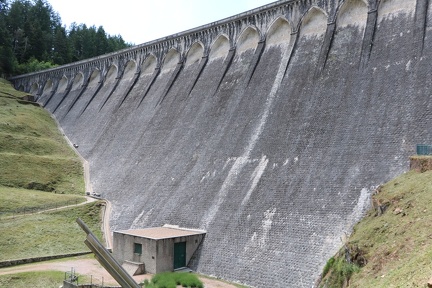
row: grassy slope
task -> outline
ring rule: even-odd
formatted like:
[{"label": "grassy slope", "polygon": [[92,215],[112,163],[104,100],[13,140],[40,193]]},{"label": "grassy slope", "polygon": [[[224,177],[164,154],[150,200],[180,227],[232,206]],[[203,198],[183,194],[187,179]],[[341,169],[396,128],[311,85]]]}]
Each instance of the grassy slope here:
[{"label": "grassy slope", "polygon": [[61,194],[47,193],[35,190],[31,190],[15,188],[3,187],[0,186],[0,218],[25,213],[33,213],[38,211],[81,203],[85,201],[85,197],[74,195],[65,195]]},{"label": "grassy slope", "polygon": [[79,159],[69,147],[54,123],[48,112],[37,106],[29,104],[19,100],[24,94],[13,89],[4,79],[0,84],[0,186],[30,189],[60,193],[73,194],[84,194],[83,169]]},{"label": "grassy slope", "polygon": [[0,287],[6,287],[25,288],[29,287],[38,288],[58,288],[63,281],[65,277],[65,273],[58,271],[48,271],[44,272],[26,272],[17,274],[9,275],[4,275],[0,276]]},{"label": "grassy slope", "polygon": [[60,211],[21,217],[9,218],[4,217],[23,210],[48,208],[78,203],[84,201],[84,181],[82,165],[78,157],[67,144],[48,112],[38,106],[19,100],[26,94],[13,89],[9,83],[0,78],[0,236],[0,260],[16,259],[84,251],[89,251],[84,242],[85,234],[74,221],[78,217],[82,218],[93,232],[101,239],[100,224],[100,203],[93,203],[78,207]]},{"label": "grassy slope", "polygon": [[[432,170],[422,173],[410,171],[385,184],[379,188],[373,198],[374,207],[369,211],[364,219],[355,226],[352,234],[346,245],[350,252],[352,260],[356,263],[366,262],[365,266],[361,268],[359,272],[353,273],[349,283],[349,287],[425,287],[432,274]],[[322,287],[343,287],[341,283],[330,282],[325,285],[323,280]],[[344,259],[345,253],[340,253],[339,259]],[[330,278],[331,273],[327,273],[326,281]],[[335,265],[329,272],[334,272]]]},{"label": "grassy slope", "polygon": [[86,235],[81,229],[75,221],[77,217],[81,218],[99,239],[103,239],[100,230],[100,203],[94,201],[93,203],[73,208],[52,212],[34,215],[27,217],[19,217],[0,222],[0,229],[1,233],[0,240],[0,261],[5,260],[27,258],[63,254],[76,252],[89,251],[84,242]]}]

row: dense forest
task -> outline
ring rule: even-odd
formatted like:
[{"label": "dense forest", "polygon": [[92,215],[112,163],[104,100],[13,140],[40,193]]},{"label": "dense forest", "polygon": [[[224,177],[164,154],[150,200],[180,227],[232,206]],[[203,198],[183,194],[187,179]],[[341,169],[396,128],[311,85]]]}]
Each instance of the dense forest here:
[{"label": "dense forest", "polygon": [[84,24],[73,23],[69,28],[62,24],[60,16],[46,0],[0,0],[0,76],[5,77],[32,72],[85,59],[126,48],[132,45],[125,42],[120,35],[112,36],[107,34],[101,25],[98,29],[94,26],[88,27]]}]

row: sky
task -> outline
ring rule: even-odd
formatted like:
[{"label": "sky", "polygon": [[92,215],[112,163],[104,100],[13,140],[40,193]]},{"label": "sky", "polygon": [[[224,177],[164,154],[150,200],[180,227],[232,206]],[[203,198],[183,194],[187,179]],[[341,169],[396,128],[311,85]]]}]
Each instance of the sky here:
[{"label": "sky", "polygon": [[88,26],[103,26],[106,33],[112,36],[119,35],[127,42],[137,45],[213,22],[274,2],[276,0],[111,0],[46,0],[61,17],[62,24],[69,28],[71,23],[84,24]]}]

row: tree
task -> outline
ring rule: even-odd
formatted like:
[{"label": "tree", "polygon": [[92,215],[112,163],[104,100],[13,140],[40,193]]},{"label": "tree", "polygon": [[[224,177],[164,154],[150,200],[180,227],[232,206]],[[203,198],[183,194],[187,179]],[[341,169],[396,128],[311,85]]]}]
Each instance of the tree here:
[{"label": "tree", "polygon": [[132,45],[125,43],[121,36],[111,36],[107,34],[102,26],[97,27],[93,26],[88,27],[84,24],[73,23],[69,29],[62,25],[60,15],[54,11],[46,0],[0,0],[0,74],[24,73],[57,65],[61,65],[115,51]]},{"label": "tree", "polygon": [[71,58],[72,58],[68,41],[67,33],[65,27],[58,26],[55,30],[54,35],[53,44],[52,57],[51,57],[53,62],[60,65],[66,64],[71,62]]},{"label": "tree", "polygon": [[96,47],[95,54],[97,55],[101,55],[110,52],[108,48],[108,38],[102,26],[99,26],[95,35],[95,41]]},{"label": "tree", "polygon": [[6,20],[8,7],[8,4],[6,0],[0,0],[0,75],[8,75],[12,73],[16,64],[16,59],[14,54],[12,50],[12,38],[7,28],[7,24]]},{"label": "tree", "polygon": [[30,2],[23,0],[19,0],[13,2],[10,7],[9,12],[6,19],[9,32],[12,36],[12,46],[13,52],[15,56],[19,62],[23,62],[27,60],[28,46],[28,39],[25,33],[24,28],[26,24],[28,18]]}]

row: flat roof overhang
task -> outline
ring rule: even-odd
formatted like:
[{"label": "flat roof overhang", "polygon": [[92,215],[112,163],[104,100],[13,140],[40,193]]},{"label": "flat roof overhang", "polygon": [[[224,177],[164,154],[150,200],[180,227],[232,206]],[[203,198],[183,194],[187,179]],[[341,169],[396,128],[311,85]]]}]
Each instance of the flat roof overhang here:
[{"label": "flat roof overhang", "polygon": [[177,226],[169,225],[165,225],[161,227],[146,228],[142,229],[134,229],[118,231],[115,231],[115,233],[119,233],[129,235],[145,238],[156,240],[167,239],[189,236],[199,235],[206,234],[205,230],[182,228]]}]

